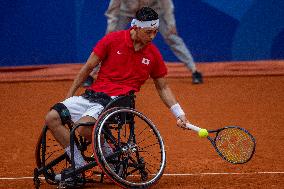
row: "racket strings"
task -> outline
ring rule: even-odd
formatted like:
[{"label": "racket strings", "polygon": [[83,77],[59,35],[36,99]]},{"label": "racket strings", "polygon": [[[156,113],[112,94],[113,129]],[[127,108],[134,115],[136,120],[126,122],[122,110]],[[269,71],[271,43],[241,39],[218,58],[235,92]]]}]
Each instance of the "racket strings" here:
[{"label": "racket strings", "polygon": [[218,134],[215,141],[216,147],[223,157],[228,161],[232,163],[244,163],[248,161],[251,157],[253,155],[255,144],[253,139],[249,134],[242,130],[238,128],[226,128],[218,133]]}]

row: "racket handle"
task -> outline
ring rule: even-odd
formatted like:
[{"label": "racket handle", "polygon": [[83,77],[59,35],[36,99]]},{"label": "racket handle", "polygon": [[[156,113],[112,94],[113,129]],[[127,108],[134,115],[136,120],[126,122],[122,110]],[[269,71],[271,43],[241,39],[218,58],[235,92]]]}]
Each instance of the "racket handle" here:
[{"label": "racket handle", "polygon": [[189,123],[186,123],[186,127],[194,131],[198,132],[202,129],[198,127]]}]

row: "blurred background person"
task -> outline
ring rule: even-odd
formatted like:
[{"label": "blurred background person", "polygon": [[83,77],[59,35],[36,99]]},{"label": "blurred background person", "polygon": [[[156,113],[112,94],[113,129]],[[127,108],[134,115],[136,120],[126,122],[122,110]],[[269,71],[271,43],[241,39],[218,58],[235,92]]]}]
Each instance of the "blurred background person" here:
[{"label": "blurred background person", "polygon": [[[107,23],[106,34],[115,31],[122,30],[128,27],[132,19],[135,15],[136,11],[145,6],[151,7],[159,14],[160,20],[160,24],[159,31],[163,38],[174,54],[179,60],[185,64],[187,68],[191,70],[192,74],[192,84],[199,84],[203,83],[203,78],[201,73],[197,69],[193,58],[190,52],[186,46],[182,38],[178,35],[176,27],[176,22],[174,14],[174,5],[172,0],[110,0],[110,2],[107,11],[104,13],[107,18]],[[95,74],[98,69],[98,66],[86,80],[83,84],[84,88],[90,86],[93,82]]]}]

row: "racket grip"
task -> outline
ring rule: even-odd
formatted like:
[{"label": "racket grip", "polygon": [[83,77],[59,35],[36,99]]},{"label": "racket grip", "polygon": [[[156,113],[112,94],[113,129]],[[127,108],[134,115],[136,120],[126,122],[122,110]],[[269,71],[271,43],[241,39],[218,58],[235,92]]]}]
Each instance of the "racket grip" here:
[{"label": "racket grip", "polygon": [[198,127],[189,123],[186,123],[186,127],[194,131],[198,132],[202,129]]}]

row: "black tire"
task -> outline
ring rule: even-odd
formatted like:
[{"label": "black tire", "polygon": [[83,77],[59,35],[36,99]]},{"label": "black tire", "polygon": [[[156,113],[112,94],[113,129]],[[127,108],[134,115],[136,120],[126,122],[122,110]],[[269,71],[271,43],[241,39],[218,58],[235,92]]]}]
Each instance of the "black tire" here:
[{"label": "black tire", "polygon": [[[129,108],[115,107],[104,112],[97,121],[96,126],[93,132],[93,147],[96,160],[99,165],[105,174],[117,184],[125,188],[148,188],[157,182],[162,177],[166,162],[166,157],[164,145],[162,138],[154,124],[144,115],[134,109]],[[111,153],[106,153],[107,149],[105,145],[111,148]]]}]

